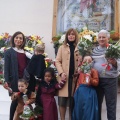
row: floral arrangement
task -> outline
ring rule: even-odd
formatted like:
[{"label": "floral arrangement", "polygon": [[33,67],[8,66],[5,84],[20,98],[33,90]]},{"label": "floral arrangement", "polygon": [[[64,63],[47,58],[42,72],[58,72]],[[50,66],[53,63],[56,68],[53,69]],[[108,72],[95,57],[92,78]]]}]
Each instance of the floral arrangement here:
[{"label": "floral arrangement", "polygon": [[83,27],[79,33],[78,35],[80,40],[84,38],[89,39],[92,43],[96,43],[97,41],[98,32],[95,32],[90,30],[89,31],[87,27]]},{"label": "floral arrangement", "polygon": [[52,38],[52,43],[54,44],[54,48],[58,47],[63,44],[63,43],[65,39],[65,34],[61,35],[57,35]]},{"label": "floral arrangement", "polygon": [[24,49],[31,53],[33,53],[34,48],[36,44],[40,44],[43,43],[42,40],[43,36],[42,38],[39,36],[31,35],[33,36],[26,36],[26,45]]},{"label": "floral arrangement", "polygon": [[85,56],[86,55],[90,55],[92,51],[93,45],[91,40],[85,36],[84,37],[83,36],[78,44],[78,48],[80,55]]},{"label": "floral arrangement", "polygon": [[108,43],[106,52],[105,56],[106,58],[110,58],[113,59],[111,58],[116,59],[120,58],[120,43],[119,45],[120,41],[120,39],[115,45],[111,44],[110,46]]},{"label": "floral arrangement", "polygon": [[9,45],[10,40],[11,36],[10,37],[9,33],[2,33],[4,34],[0,35],[0,48],[4,47],[8,47]]},{"label": "floral arrangement", "polygon": [[[84,37],[85,37],[85,36],[90,38],[93,42],[93,43],[97,42],[97,38],[98,32],[94,32],[90,30],[87,29],[87,27],[83,27],[80,32],[79,30],[78,32],[78,36],[80,40]],[[57,35],[53,37],[52,38],[52,43],[54,44],[54,48],[57,47],[58,47],[63,44],[63,43],[65,39],[65,33]]]}]

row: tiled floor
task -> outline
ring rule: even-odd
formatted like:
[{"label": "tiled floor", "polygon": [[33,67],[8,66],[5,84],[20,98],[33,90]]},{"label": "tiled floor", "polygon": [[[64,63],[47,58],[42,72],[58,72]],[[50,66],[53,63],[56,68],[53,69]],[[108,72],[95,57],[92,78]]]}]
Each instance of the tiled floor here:
[{"label": "tiled floor", "polygon": [[[10,100],[10,96],[9,98],[8,93],[0,84],[0,120],[9,120],[9,112]],[[117,108],[117,119],[115,120],[120,120],[120,93],[118,93]],[[103,119],[101,120],[107,120],[106,113],[107,115],[106,111],[106,107],[105,102],[104,100],[102,112],[102,117]],[[66,120],[69,120],[69,116],[68,118],[69,115],[68,112],[68,108],[67,111],[66,116]],[[60,118],[58,119],[60,120]],[[56,99],[57,101],[57,98]]]}]

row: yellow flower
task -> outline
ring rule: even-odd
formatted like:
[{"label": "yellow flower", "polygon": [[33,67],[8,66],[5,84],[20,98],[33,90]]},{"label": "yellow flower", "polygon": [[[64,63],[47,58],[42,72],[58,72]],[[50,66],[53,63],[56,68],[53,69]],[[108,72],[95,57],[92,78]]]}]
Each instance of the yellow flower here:
[{"label": "yellow flower", "polygon": [[3,38],[3,36],[0,36],[0,40],[4,39]]},{"label": "yellow flower", "polygon": [[46,61],[45,60],[46,68],[48,67],[48,62]]},{"label": "yellow flower", "polygon": [[37,44],[41,44],[44,43],[40,40],[36,41],[39,43]]}]

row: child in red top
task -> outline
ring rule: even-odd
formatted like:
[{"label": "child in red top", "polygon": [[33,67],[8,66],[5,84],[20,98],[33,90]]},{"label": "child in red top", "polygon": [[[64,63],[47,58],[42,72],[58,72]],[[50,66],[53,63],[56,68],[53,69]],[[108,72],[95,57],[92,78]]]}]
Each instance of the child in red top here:
[{"label": "child in red top", "polygon": [[80,64],[79,76],[77,84],[76,91],[74,95],[74,102],[75,102],[72,116],[72,120],[98,120],[98,108],[97,95],[95,89],[91,86],[97,86],[99,81],[98,76],[98,72],[94,69],[92,67],[92,58],[89,56],[85,56],[83,59],[83,61],[81,65]]}]

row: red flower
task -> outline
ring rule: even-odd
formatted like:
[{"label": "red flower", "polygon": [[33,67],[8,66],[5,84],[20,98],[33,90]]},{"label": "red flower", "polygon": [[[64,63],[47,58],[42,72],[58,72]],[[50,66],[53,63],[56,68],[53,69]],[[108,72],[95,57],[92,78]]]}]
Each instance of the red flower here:
[{"label": "red flower", "polygon": [[106,47],[107,48],[110,46],[107,42]]}]

